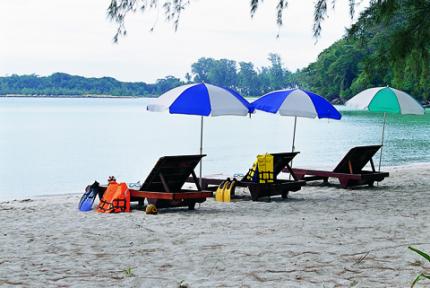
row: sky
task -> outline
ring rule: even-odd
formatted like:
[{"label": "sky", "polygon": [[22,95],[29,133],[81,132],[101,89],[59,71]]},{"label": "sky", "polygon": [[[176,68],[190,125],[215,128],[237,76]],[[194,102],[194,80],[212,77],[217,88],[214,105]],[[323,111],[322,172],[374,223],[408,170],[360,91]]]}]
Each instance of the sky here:
[{"label": "sky", "polygon": [[[262,3],[254,17],[250,17],[249,0],[193,0],[182,14],[178,30],[174,32],[173,23],[165,22],[162,9],[132,15],[125,21],[128,35],[115,44],[112,40],[117,26],[108,20],[105,12],[111,0],[0,0],[0,76],[15,74],[35,74],[44,76],[57,72],[61,72],[88,77],[97,77],[110,76],[122,81],[142,81],[151,83],[168,75],[184,78],[185,73],[191,71],[191,65],[201,57],[225,58],[240,61],[251,61],[258,67],[269,65],[267,58],[269,53],[277,53],[282,57],[285,67],[292,71],[306,66],[317,59],[318,54],[345,34],[345,29],[352,24],[346,0],[337,0],[335,10],[329,10],[329,17],[323,24],[322,36],[316,41],[312,33],[314,0],[290,0],[288,8],[284,13],[284,25],[279,29],[276,23],[276,0],[267,0]],[[368,1],[362,1],[355,15],[367,5]],[[155,25],[155,30],[151,33],[149,29]]]}]

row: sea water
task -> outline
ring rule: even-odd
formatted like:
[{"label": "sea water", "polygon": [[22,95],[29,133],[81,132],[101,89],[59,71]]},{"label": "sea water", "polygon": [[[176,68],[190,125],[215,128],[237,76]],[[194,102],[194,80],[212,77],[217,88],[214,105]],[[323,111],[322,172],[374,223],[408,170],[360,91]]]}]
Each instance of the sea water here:
[{"label": "sea water", "polygon": [[[72,193],[82,193],[85,186],[95,180],[105,183],[108,176],[113,175],[120,181],[132,182],[143,181],[159,157],[166,155],[199,154],[200,140],[200,117],[146,111],[145,106],[152,99],[132,98],[123,99],[113,98],[27,98],[0,98],[0,200],[18,199],[38,195]],[[220,173],[227,174],[246,173],[257,155],[263,153],[291,151],[294,119],[257,111],[252,117],[226,116],[204,118],[203,151],[207,155],[203,162],[203,175]],[[338,107],[343,116],[341,120],[313,119],[297,118],[296,150],[301,152],[294,161],[294,166],[333,169],[346,152],[353,146],[377,144],[381,142],[383,114],[364,111],[349,111],[344,107]],[[382,161],[383,167],[430,161],[430,114],[428,110],[424,116],[388,115],[385,133],[385,143]],[[375,157],[375,165],[379,163],[379,153]]]}]

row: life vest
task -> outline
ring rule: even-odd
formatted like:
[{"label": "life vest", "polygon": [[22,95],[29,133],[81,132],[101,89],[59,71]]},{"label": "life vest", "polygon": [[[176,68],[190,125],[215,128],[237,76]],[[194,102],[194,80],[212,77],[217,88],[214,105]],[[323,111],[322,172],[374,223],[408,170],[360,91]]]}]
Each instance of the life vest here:
[{"label": "life vest", "polygon": [[253,163],[252,167],[247,174],[246,179],[249,181],[257,182],[258,180],[258,162],[257,160]]},{"label": "life vest", "polygon": [[253,164],[252,168],[249,171],[247,175],[247,180],[252,181],[256,183],[273,183],[274,181],[274,156],[270,154],[266,154],[262,155],[257,155],[257,159]]},{"label": "life vest", "polygon": [[111,213],[130,212],[130,194],[126,183],[122,183],[110,182],[97,208],[97,212],[104,213]]},{"label": "life vest", "polygon": [[257,158],[258,163],[259,179],[259,183],[273,183],[274,181],[274,167],[273,169],[274,163],[274,159],[273,155],[269,154],[266,154],[262,155],[258,155]]}]

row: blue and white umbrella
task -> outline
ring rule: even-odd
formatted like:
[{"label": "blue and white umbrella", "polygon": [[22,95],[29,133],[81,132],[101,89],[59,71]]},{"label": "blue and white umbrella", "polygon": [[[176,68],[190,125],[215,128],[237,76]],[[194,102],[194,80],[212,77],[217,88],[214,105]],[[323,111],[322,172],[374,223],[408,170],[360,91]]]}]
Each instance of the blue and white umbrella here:
[{"label": "blue and white umbrella", "polygon": [[[197,83],[195,84],[189,84],[177,87],[166,92],[157,98],[154,102],[147,106],[148,111],[158,112],[167,111],[172,114],[179,114],[196,115],[201,116],[200,154],[203,154],[203,116],[212,116],[233,115],[244,116],[250,113],[250,105],[248,101],[243,98],[240,94],[233,90],[204,83]],[[200,180],[202,176],[202,165],[200,161]]]},{"label": "blue and white umbrella", "polygon": [[297,117],[314,118],[326,118],[339,120],[341,119],[341,115],[333,105],[324,98],[311,92],[299,89],[284,89],[286,90],[281,90],[270,92],[255,100],[251,105],[252,109],[255,109],[283,116],[290,116],[294,117],[294,126],[292,150],[294,153],[295,147],[295,140]]}]

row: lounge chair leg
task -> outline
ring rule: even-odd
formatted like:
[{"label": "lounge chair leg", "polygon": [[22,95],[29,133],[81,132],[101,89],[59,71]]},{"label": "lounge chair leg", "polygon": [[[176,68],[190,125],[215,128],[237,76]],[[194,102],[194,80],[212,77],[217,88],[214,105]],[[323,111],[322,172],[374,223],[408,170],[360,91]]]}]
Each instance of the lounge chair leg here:
[{"label": "lounge chair leg", "polygon": [[285,193],[281,193],[283,194],[281,195],[283,199],[287,199],[288,197],[289,192],[283,192]]},{"label": "lounge chair leg", "polygon": [[372,181],[368,183],[369,188],[370,187],[374,187],[374,181]]},{"label": "lounge chair leg", "polygon": [[324,177],[323,179],[323,183],[326,184],[328,184],[328,177]]},{"label": "lounge chair leg", "polygon": [[188,210],[195,210],[195,208],[196,202],[192,202],[188,204]]},{"label": "lounge chair leg", "polygon": [[347,179],[339,178],[339,181],[342,188],[346,188],[348,187],[348,183],[349,181]]},{"label": "lounge chair leg", "polygon": [[144,208],[144,199],[139,199],[138,202],[138,208],[139,210],[143,210]]}]

